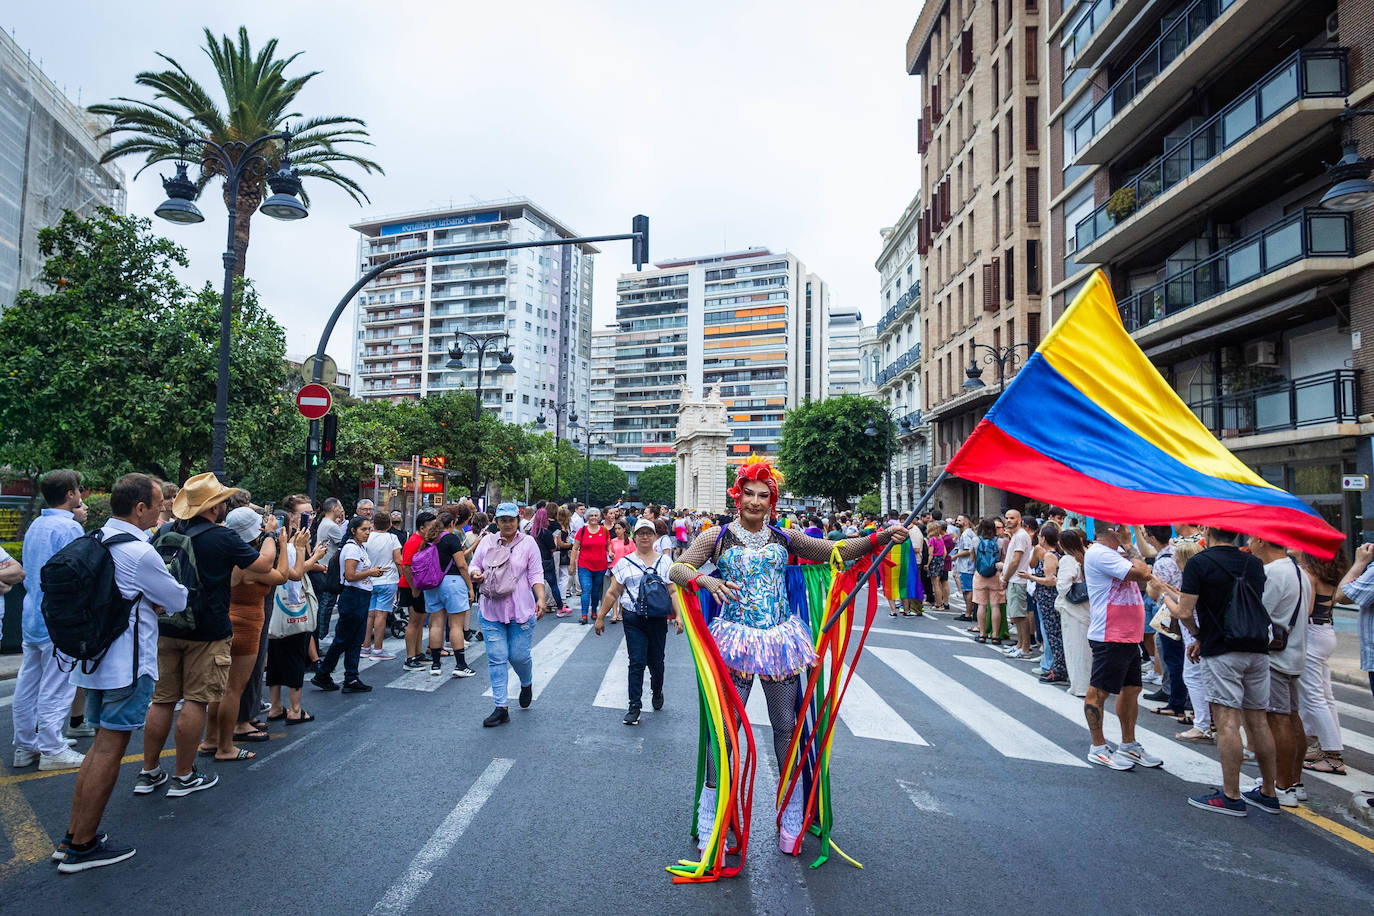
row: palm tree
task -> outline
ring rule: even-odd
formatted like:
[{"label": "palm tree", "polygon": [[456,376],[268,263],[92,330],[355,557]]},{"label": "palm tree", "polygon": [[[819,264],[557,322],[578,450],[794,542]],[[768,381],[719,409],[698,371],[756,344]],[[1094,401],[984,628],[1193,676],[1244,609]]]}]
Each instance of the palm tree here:
[{"label": "palm tree", "polygon": [[[209,29],[205,29],[206,51],[214,67],[223,93],[223,107],[174,58],[158,53],[172,69],[137,73],[135,82],[154,91],[151,103],[118,96],[112,103],[90,106],[91,113],[113,117],[115,123],[100,135],[125,135],[102,156],[102,163],[130,154],[145,154],[145,160],[135,177],[154,163],[182,159],[181,138],[202,137],[232,150],[231,143],[247,144],[262,136],[284,131],[289,120],[303,117],[291,110],[300,91],[319,70],[288,79],[283,72],[302,52],[283,58],[275,57],[276,39],[271,40],[254,56],[246,28],[239,27],[237,47],[226,34],[218,43]],[[358,204],[370,200],[357,181],[335,169],[336,164],[359,165],[367,174],[383,172],[376,162],[340,148],[346,144],[370,145],[364,121],[343,115],[307,118],[291,126],[290,160],[302,178],[319,178],[344,189]],[[235,225],[236,275],[243,276],[252,218],[265,195],[266,176],[245,175],[239,186]],[[278,167],[284,147],[275,141],[263,152],[274,170]],[[201,159],[200,188],[219,170],[208,156]]]}]

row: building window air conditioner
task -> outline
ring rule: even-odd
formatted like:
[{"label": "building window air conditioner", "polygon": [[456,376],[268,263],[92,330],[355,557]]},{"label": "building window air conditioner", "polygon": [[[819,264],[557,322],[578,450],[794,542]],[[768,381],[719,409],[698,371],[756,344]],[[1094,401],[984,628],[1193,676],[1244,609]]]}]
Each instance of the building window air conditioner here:
[{"label": "building window air conditioner", "polygon": [[1257,340],[1245,344],[1244,351],[1244,362],[1246,366],[1253,367],[1278,368],[1277,349],[1276,341],[1270,340]]}]

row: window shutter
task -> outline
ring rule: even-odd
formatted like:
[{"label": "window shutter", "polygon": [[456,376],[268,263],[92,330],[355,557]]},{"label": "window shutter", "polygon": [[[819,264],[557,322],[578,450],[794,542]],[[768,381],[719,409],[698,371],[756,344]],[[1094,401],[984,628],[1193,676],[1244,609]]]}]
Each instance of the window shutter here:
[{"label": "window shutter", "polygon": [[983,302],[984,310],[991,312],[997,310],[997,306],[993,298],[992,265],[987,264],[982,266],[983,298]]},{"label": "window shutter", "polygon": [[1031,313],[1027,315],[1027,341],[1033,349],[1037,347],[1040,341],[1040,313]]},{"label": "window shutter", "polygon": [[1026,150],[1031,151],[1038,150],[1038,97],[1031,96],[1026,98]]},{"label": "window shutter", "polygon": [[918,118],[918,154],[925,154],[928,149],[928,141],[926,133],[926,126],[923,118]]},{"label": "window shutter", "polygon": [[1015,248],[1009,248],[1004,251],[1005,263],[1004,292],[1006,301],[1010,303],[1014,301],[1015,279],[1014,262]]},{"label": "window shutter", "polygon": [[1034,27],[1028,27],[1025,31],[1025,77],[1028,82],[1036,82],[1038,78],[1037,64],[1038,58],[1038,29]]},{"label": "window shutter", "polygon": [[994,257],[992,261],[991,279],[992,285],[992,298],[995,306],[1000,306],[1000,258]]},{"label": "window shutter", "polygon": [[1041,292],[1039,259],[1040,247],[1039,240],[1028,240],[1026,244],[1026,263],[1027,291],[1031,294],[1037,294]]},{"label": "window shutter", "polygon": [[951,218],[950,211],[950,180],[947,176],[942,183],[941,194],[942,220],[946,222]]},{"label": "window shutter", "polygon": [[964,29],[961,35],[961,73],[965,75],[969,74],[973,69],[974,65],[973,50],[973,42],[972,27]]},{"label": "window shutter", "polygon": [[1026,173],[1027,186],[1025,194],[1026,200],[1026,222],[1031,223],[1040,223],[1038,168],[1027,168]]},{"label": "window shutter", "polygon": [[941,120],[942,112],[940,91],[938,81],[932,83],[931,102],[933,122],[937,123]]}]

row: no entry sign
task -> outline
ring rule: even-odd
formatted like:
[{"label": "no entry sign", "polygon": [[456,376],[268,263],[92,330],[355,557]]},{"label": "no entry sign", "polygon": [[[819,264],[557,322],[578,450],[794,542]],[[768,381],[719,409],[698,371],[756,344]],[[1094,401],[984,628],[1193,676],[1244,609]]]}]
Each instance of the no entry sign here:
[{"label": "no entry sign", "polygon": [[308,419],[313,420],[320,419],[328,413],[332,405],[332,398],[327,388],[319,384],[308,384],[300,389],[296,397],[296,404],[299,412]]}]

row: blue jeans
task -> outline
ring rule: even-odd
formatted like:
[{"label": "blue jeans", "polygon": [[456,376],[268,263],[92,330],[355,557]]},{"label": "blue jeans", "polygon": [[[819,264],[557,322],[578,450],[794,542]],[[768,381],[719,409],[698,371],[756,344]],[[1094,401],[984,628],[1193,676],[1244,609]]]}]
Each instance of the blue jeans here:
[{"label": "blue jeans", "polygon": [[371,595],[369,591],[350,586],[343,589],[339,596],[337,604],[338,621],[334,640],[320,666],[320,672],[326,676],[332,675],[341,654],[344,660],[345,681],[357,680],[358,675],[361,644],[365,634],[368,615],[368,607]]},{"label": "blue jeans", "polygon": [[1155,642],[1161,661],[1167,672],[1170,697],[1166,705],[1169,709],[1179,712],[1183,711],[1188,700],[1188,692],[1183,680],[1184,648],[1181,640],[1176,640],[1158,634]]},{"label": "blue jeans", "polygon": [[[322,643],[329,633],[331,620],[339,599],[339,594],[322,591],[319,584],[312,580],[311,584],[315,586],[318,598],[317,611],[317,626],[316,635],[317,643]],[[325,582],[324,577],[321,573],[319,583]]]},{"label": "blue jeans", "polygon": [[601,603],[604,585],[605,571],[592,571],[579,566],[578,571],[579,582],[581,589],[581,613],[584,618],[588,616],[590,606],[590,613],[596,613],[599,609]]},{"label": "blue jeans", "polygon": [[481,627],[485,642],[489,674],[495,707],[505,707],[509,705],[507,688],[508,684],[507,663],[514,667],[523,687],[532,685],[532,636],[536,621],[532,616],[523,623],[501,623],[481,618]]}]

